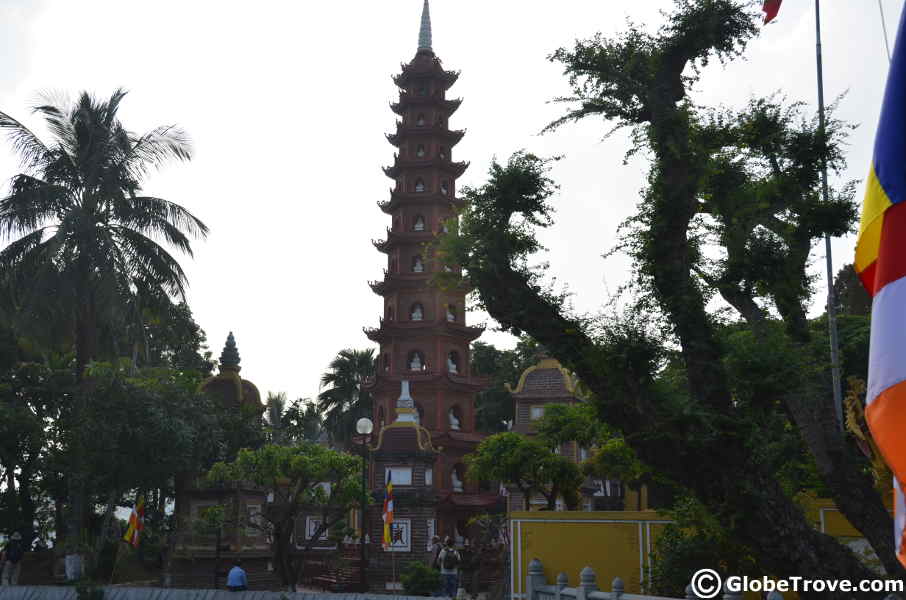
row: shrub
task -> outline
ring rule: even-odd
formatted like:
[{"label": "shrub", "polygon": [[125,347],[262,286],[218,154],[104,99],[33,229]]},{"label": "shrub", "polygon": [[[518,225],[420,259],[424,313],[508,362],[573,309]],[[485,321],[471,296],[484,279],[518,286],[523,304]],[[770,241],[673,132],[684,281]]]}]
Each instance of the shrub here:
[{"label": "shrub", "polygon": [[411,562],[401,576],[401,580],[406,594],[413,595],[430,596],[440,588],[440,572],[421,562]]}]

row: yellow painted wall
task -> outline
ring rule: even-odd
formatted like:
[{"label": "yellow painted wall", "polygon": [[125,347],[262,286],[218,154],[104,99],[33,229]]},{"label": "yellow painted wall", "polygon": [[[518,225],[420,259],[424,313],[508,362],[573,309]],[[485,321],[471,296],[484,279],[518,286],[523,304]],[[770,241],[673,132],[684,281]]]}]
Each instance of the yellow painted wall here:
[{"label": "yellow painted wall", "polygon": [[570,585],[577,585],[579,570],[590,565],[597,575],[600,588],[609,592],[611,582],[616,575],[624,579],[626,593],[639,593],[642,573],[648,570],[648,556],[653,547],[653,542],[661,530],[669,521],[653,511],[611,511],[607,512],[515,512],[510,514],[513,558],[513,589],[516,594],[523,594],[528,565],[535,557],[542,561],[547,581],[553,582],[559,573],[565,572],[570,579]]},{"label": "yellow painted wall", "polygon": [[[582,568],[589,566],[596,572],[599,589],[610,592],[612,579],[617,576],[623,579],[626,593],[641,593],[641,578],[648,575],[650,553],[658,536],[669,520],[652,510],[632,511],[602,512],[510,512],[511,540],[512,588],[516,598],[522,598],[529,563],[536,557],[543,563],[546,582],[553,583],[560,572],[568,574],[570,587],[578,584],[578,575]],[[829,499],[803,499],[803,506],[806,516],[817,529],[838,538],[844,543],[857,546],[862,536],[845,518]]]}]

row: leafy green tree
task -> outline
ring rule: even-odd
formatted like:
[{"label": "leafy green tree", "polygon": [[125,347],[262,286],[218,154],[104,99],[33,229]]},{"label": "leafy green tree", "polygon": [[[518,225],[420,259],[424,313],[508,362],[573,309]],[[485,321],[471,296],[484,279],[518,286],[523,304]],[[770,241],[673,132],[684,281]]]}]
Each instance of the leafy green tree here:
[{"label": "leafy green tree", "polygon": [[308,551],[325,530],[341,526],[350,509],[359,505],[364,493],[361,480],[362,459],[358,457],[332,450],[311,442],[302,442],[294,446],[266,445],[256,450],[245,449],[240,451],[235,461],[215,463],[208,474],[208,479],[213,482],[249,481],[274,492],[274,501],[267,504],[262,516],[268,523],[272,536],[272,548],[276,569],[283,585],[294,592],[302,566],[293,559],[291,543],[297,519],[306,514],[316,514],[322,522],[305,545]]},{"label": "leafy green tree", "polygon": [[0,372],[0,467],[4,489],[2,495],[2,521],[22,533],[25,545],[30,545],[39,532],[35,531],[35,524],[40,521],[38,513],[48,484],[52,484],[55,474],[50,468],[58,450],[55,424],[73,389],[74,379],[71,370],[54,370],[39,363],[21,363]]},{"label": "leafy green tree", "polygon": [[838,314],[870,316],[872,300],[867,291],[860,281],[852,264],[846,264],[838,271],[834,281],[834,296],[836,300]]},{"label": "leafy green tree", "polygon": [[139,136],[127,130],[118,119],[118,110],[127,92],[117,89],[108,100],[99,100],[84,91],[74,103],[46,103],[33,108],[44,118],[54,139],[48,144],[11,115],[0,111],[0,129],[8,134],[14,151],[20,155],[24,172],[12,178],[10,194],[0,202],[0,230],[16,239],[0,253],[0,268],[11,274],[27,294],[27,300],[41,306],[49,301],[70,311],[74,322],[77,373],[81,375],[90,360],[96,356],[100,315],[112,307],[122,306],[126,298],[144,291],[149,301],[172,296],[184,298],[186,278],[178,262],[154,238],[161,239],[182,252],[191,255],[190,236],[205,237],[208,227],[181,206],[157,197],[141,195],[141,180],[149,171],[172,159],[189,160],[191,153],[186,134],[174,125],[161,126]]},{"label": "leafy green tree", "polygon": [[318,396],[317,409],[323,416],[324,426],[332,442],[341,446],[346,446],[354,433],[356,421],[363,416],[371,417],[373,400],[371,393],[366,390],[364,386],[366,379],[375,376],[375,358],[373,349],[362,350],[344,349],[331,362],[327,371],[321,376],[321,386],[323,390]]},{"label": "leafy green tree", "polygon": [[492,345],[477,341],[472,344],[471,355],[472,373],[490,378],[490,385],[477,395],[475,415],[477,430],[486,433],[497,433],[505,431],[514,418],[514,399],[506,387],[516,383],[524,370],[533,364],[537,360],[538,347],[530,338],[522,337],[513,350],[500,350]]},{"label": "leafy green tree", "polygon": [[[649,180],[636,216],[626,225],[623,248],[635,261],[633,282],[640,300],[627,315],[597,325],[570,314],[562,300],[529,265],[530,256],[541,248],[533,229],[552,224],[550,200],[556,190],[545,161],[526,153],[515,154],[506,165],[493,163],[486,185],[464,192],[468,203],[457,235],[445,236],[441,250],[451,264],[463,265],[482,305],[507,331],[528,333],[579,376],[593,395],[600,416],[619,429],[642,462],[686,488],[741,542],[753,549],[760,568],[771,575],[864,579],[872,576],[855,555],[837,541],[815,531],[783,487],[776,474],[779,413],[788,413],[840,509],[871,543],[889,573],[903,577],[889,534],[891,522],[858,451],[837,428],[825,361],[813,355],[806,309],[811,283],[805,272],[810,248],[820,237],[845,233],[853,224],[852,185],[833,192],[831,202],[823,203],[819,192],[821,168],[842,169],[845,126],[830,118],[825,132],[799,109],[771,100],[754,100],[741,112],[701,110],[686,96],[703,63],[736,57],[756,31],[755,17],[742,2],[731,0],[677,0],[676,8],[655,36],[631,24],[622,36],[581,41],[551,57],[565,66],[578,106],[553,126],[597,114],[635,131],[636,148],[651,158]],[[718,333],[720,317],[708,311],[708,299],[716,293],[739,313],[766,356],[779,347],[791,361],[782,368],[788,379],[774,378],[746,403],[738,401]],[[775,311],[783,323],[779,345],[766,316]],[[705,248],[717,249],[715,261]]]},{"label": "leafy green tree", "polygon": [[575,510],[579,502],[579,489],[583,479],[577,465],[567,458],[553,453],[550,448],[537,440],[512,432],[505,432],[490,436],[482,441],[473,453],[466,456],[467,475],[470,479],[482,481],[496,481],[516,487],[523,494],[525,511],[529,509],[531,498],[537,494],[546,498],[548,510],[555,510],[557,498],[563,498],[569,510]]},{"label": "leafy green tree", "polygon": [[[143,305],[159,305],[173,296],[184,300],[186,277],[177,260],[156,240],[160,240],[191,256],[190,237],[205,237],[208,227],[184,208],[165,199],[141,194],[141,180],[148,172],[170,160],[189,160],[191,153],[185,133],[173,126],[160,126],[140,136],[128,131],[118,119],[118,110],[127,92],[118,89],[106,100],[99,100],[84,91],[75,102],[47,103],[34,107],[34,111],[43,117],[54,139],[47,143],[11,115],[0,111],[0,129],[7,133],[14,151],[20,156],[23,172],[12,178],[9,195],[0,200],[0,232],[14,240],[0,252],[0,270],[8,283],[19,291],[19,306],[26,306],[30,312],[57,314],[74,325],[75,372],[81,379],[90,361],[98,357],[99,335],[110,314],[140,313]],[[77,460],[68,475],[71,481],[70,537],[79,537],[87,510],[86,463],[76,447]],[[86,395],[79,394],[72,415],[73,427],[81,423]]]}]

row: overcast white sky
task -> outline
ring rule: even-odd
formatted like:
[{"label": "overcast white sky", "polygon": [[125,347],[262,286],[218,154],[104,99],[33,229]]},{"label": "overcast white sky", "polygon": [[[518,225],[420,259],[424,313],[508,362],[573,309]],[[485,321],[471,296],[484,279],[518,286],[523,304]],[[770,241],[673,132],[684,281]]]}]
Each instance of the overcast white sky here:
[{"label": "overcast white sky", "polygon": [[[0,109],[36,125],[28,111],[40,90],[91,91],[104,96],[120,85],[131,91],[120,113],[126,126],[138,132],[163,123],[178,123],[192,135],[196,154],[191,164],[175,164],[146,181],[145,191],[184,204],[212,228],[209,240],[195,244],[195,259],[182,259],[190,279],[190,304],[217,357],[229,330],[235,331],[244,373],[262,392],[285,391],[293,398],[317,395],[320,375],[339,349],[370,347],[360,328],[376,325],[382,304],[365,283],[380,278],[385,259],[369,242],[382,236],[389,220],[374,203],[388,198],[390,183],[379,168],[391,162],[394,149],[383,139],[396,120],[387,105],[396,95],[390,76],[415,53],[422,0],[348,0],[344,2],[57,0],[0,0]],[[622,134],[601,142],[606,123],[589,121],[540,138],[536,133],[563,110],[546,102],[569,91],[558,67],[544,60],[549,53],[580,38],[617,32],[628,18],[655,26],[670,0],[432,0],[434,48],[447,68],[463,71],[450,96],[466,99],[450,124],[469,132],[456,149],[456,158],[472,162],[459,184],[481,184],[492,156],[504,159],[521,147],[543,155],[565,154],[552,173],[562,188],[556,200],[556,226],[544,234],[551,270],[574,291],[576,308],[593,312],[625,279],[627,260],[599,257],[614,244],[617,225],[634,210],[646,167],[642,161],[622,165],[627,140]],[[825,96],[830,99],[849,89],[838,116],[863,125],[851,137],[849,178],[862,179],[868,165],[888,65],[876,0],[824,1]],[[696,97],[701,102],[740,106],[751,96],[782,90],[789,98],[816,103],[813,1],[786,0],[779,17],[751,44],[746,60],[708,69]],[[835,268],[852,259],[854,237],[834,240]],[[903,1],[882,0],[892,42]],[[18,166],[0,140],[0,181],[8,181]],[[513,344],[508,335],[488,333],[482,339],[505,347]],[[823,272],[823,249],[815,254],[815,272]]]}]

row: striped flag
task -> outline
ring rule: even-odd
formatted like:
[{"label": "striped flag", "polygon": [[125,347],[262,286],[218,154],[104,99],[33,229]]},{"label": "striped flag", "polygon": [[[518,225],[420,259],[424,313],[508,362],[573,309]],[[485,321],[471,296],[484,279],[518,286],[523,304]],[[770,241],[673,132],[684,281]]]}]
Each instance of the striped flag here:
[{"label": "striped flag", "polygon": [[144,497],[139,497],[134,507],[130,516],[127,529],[124,535],[123,540],[136,548],[139,543],[140,534],[143,529],[144,509]]},{"label": "striped flag", "polygon": [[393,488],[391,478],[391,472],[388,468],[387,475],[387,483],[382,517],[383,521],[383,527],[382,546],[385,551],[392,545],[393,508]]},{"label": "striped flag", "polygon": [[906,11],[902,12],[874,146],[872,163],[867,181],[855,258],[855,270],[872,297],[872,310],[868,386],[866,398],[866,418],[874,440],[894,475],[895,519],[895,542],[898,559],[906,567],[906,545],[904,541],[904,526],[906,519],[903,486],[906,481],[906,395],[906,167],[906,36]]},{"label": "striped flag", "polygon": [[779,11],[782,0],[765,0],[763,4],[762,12],[766,13],[765,14],[763,23],[766,24],[775,18]]}]

